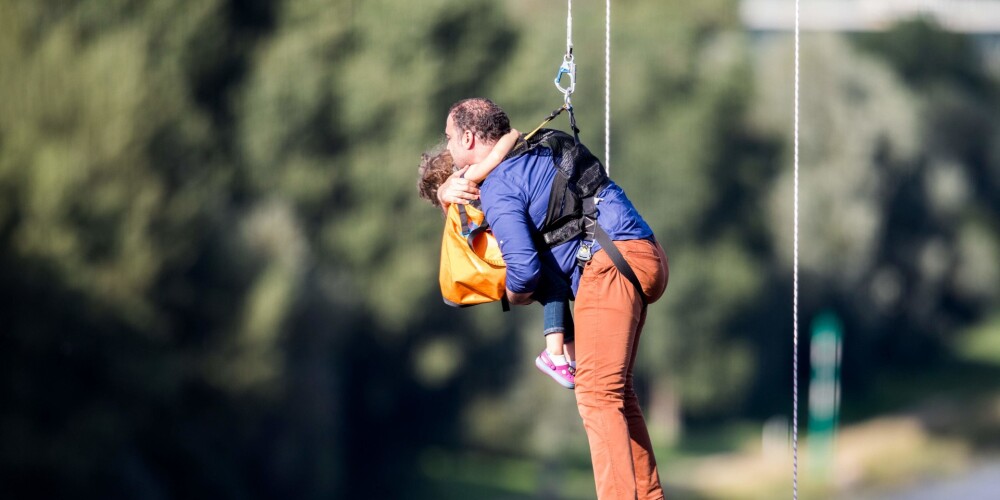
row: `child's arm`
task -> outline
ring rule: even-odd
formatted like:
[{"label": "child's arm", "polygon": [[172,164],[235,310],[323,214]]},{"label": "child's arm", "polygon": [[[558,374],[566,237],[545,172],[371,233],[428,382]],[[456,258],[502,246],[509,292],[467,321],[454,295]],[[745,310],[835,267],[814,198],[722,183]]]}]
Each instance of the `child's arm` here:
[{"label": "child's arm", "polygon": [[499,165],[514,146],[519,136],[519,132],[512,128],[511,131],[499,139],[490,153],[483,161],[469,166],[465,173],[464,178],[480,184],[494,168]]}]

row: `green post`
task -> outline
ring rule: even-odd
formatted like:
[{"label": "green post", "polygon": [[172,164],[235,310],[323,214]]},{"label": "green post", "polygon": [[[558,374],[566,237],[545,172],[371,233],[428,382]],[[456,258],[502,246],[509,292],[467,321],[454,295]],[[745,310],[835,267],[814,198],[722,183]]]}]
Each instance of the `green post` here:
[{"label": "green post", "polygon": [[813,476],[823,485],[829,485],[832,478],[832,474],[837,421],[839,416],[841,347],[842,341],[842,325],[835,313],[828,311],[816,317],[812,323],[811,334],[811,377],[809,389],[809,400],[808,439]]}]

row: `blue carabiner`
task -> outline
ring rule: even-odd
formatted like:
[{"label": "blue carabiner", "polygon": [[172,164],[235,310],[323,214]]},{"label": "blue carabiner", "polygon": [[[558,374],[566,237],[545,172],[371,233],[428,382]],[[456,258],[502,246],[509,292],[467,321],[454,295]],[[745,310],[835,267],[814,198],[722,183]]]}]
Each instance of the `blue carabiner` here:
[{"label": "blue carabiner", "polygon": [[[561,65],[554,80],[554,84],[559,91],[564,94],[564,98],[567,103],[569,102],[570,96],[575,90],[575,83],[576,69],[572,54],[567,54],[564,59]],[[561,85],[561,80],[564,74],[569,76],[569,84],[566,88]]]}]

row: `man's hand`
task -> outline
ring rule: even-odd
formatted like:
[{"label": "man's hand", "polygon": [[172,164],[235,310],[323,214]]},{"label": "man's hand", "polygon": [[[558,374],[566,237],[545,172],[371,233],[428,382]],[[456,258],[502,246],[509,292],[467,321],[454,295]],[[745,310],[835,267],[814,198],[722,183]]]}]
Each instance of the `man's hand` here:
[{"label": "man's hand", "polygon": [[531,297],[532,293],[517,293],[510,290],[506,288],[506,293],[508,300],[511,304],[518,305],[525,305],[530,304],[534,301]]},{"label": "man's hand", "polygon": [[468,204],[471,200],[475,200],[479,198],[479,190],[476,183],[461,177],[468,168],[467,166],[456,172],[438,188],[437,193],[438,199],[444,208],[453,203]]}]

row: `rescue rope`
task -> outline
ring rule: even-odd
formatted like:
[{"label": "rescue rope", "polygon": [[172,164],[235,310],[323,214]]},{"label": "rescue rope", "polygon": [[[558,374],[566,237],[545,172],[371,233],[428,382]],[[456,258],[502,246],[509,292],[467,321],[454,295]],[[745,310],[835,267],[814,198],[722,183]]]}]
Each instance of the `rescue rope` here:
[{"label": "rescue rope", "polygon": [[[564,107],[572,112],[571,96],[575,90],[576,76],[576,68],[573,53],[572,30],[572,0],[567,0],[567,46],[565,55],[554,80],[555,87],[564,95]],[[568,76],[569,82],[565,88],[561,82],[563,76]]]},{"label": "rescue rope", "polygon": [[606,0],[605,45],[605,121],[604,125],[605,131],[604,164],[607,172],[610,174],[610,80],[611,50],[610,46],[611,40],[611,0]]},{"label": "rescue rope", "polygon": [[799,332],[798,327],[799,263],[799,104],[800,94],[799,90],[800,62],[800,0],[795,0],[794,47],[794,90],[793,119],[793,167],[794,171],[793,196],[793,366],[793,500],[797,500],[798,482],[798,371]]},{"label": "rescue rope", "polygon": [[[564,104],[555,110],[533,130],[525,135],[524,139],[528,140],[532,137],[543,127],[564,111],[569,111],[570,123],[574,133],[574,137],[579,141],[579,130],[576,125],[571,100],[571,96],[575,90],[576,76],[576,68],[573,53],[572,26],[572,0],[567,0],[567,32],[566,51],[565,55],[554,80],[554,85],[564,96]],[[563,76],[567,76],[569,81],[565,88],[562,83]]]},{"label": "rescue rope", "polygon": [[572,54],[573,45],[572,40],[572,0],[567,0],[567,54]]}]

